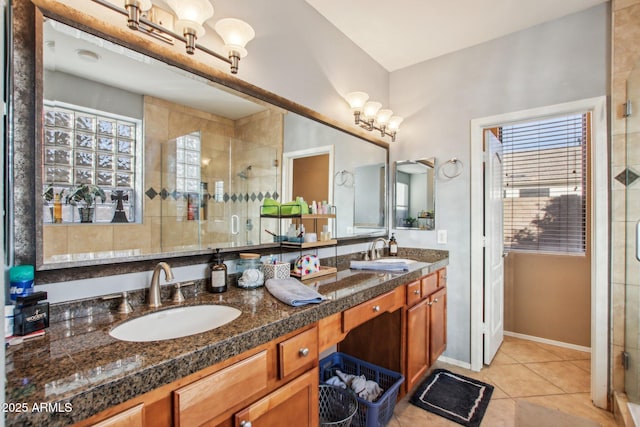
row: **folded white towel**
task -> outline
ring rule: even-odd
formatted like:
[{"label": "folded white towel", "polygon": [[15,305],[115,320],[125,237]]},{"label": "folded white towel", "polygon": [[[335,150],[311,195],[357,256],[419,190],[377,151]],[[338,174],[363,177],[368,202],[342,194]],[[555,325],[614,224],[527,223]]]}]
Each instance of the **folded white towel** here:
[{"label": "folded white towel", "polygon": [[350,263],[350,269],[367,269],[374,270],[397,271],[405,271],[409,269],[407,262],[396,262],[374,261],[360,261],[352,260]]},{"label": "folded white towel", "polygon": [[313,303],[319,303],[326,299],[326,298],[313,289],[294,278],[291,277],[283,279],[277,279],[273,278],[266,281],[265,285],[268,290],[274,297],[287,304],[293,306],[300,306]]}]

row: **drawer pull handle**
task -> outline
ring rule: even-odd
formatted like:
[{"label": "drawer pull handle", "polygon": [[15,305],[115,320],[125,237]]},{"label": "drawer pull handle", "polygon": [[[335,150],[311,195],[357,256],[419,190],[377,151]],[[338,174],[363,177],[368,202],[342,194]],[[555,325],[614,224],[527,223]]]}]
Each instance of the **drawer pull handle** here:
[{"label": "drawer pull handle", "polygon": [[419,295],[420,294],[420,290],[417,289],[412,292],[416,295]]},{"label": "drawer pull handle", "polygon": [[438,303],[438,298],[435,298],[433,302],[436,303]]},{"label": "drawer pull handle", "polygon": [[241,421],[240,424],[241,427],[252,427],[252,425],[251,421]]},{"label": "drawer pull handle", "polygon": [[373,310],[374,312],[378,312],[380,311],[380,307],[379,305],[375,305],[374,307],[373,305]]},{"label": "drawer pull handle", "polygon": [[305,357],[308,356],[309,352],[309,349],[307,348],[302,348],[299,350],[299,354],[301,357]]}]

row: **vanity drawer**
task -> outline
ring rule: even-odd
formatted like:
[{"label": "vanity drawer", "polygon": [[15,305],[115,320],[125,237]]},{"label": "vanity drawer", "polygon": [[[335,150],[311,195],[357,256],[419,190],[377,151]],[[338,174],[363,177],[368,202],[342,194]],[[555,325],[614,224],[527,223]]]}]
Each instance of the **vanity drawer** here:
[{"label": "vanity drawer", "polygon": [[174,391],[174,418],[178,426],[186,426],[201,425],[225,412],[230,407],[245,402],[250,403],[253,397],[262,393],[267,389],[268,371],[267,351],[266,350],[234,364],[217,372]]},{"label": "vanity drawer", "polygon": [[407,293],[406,298],[408,306],[412,306],[421,300],[422,297],[421,292],[421,283],[420,279],[410,283],[406,285],[406,289]]},{"label": "vanity drawer", "polygon": [[426,276],[421,279],[422,296],[426,297],[427,296],[438,290],[438,273],[436,272]]},{"label": "vanity drawer", "polygon": [[300,369],[307,370],[317,365],[318,355],[318,327],[313,328],[299,334],[278,344],[279,364],[279,369],[280,379],[287,377],[292,373]]},{"label": "vanity drawer", "polygon": [[405,287],[401,286],[393,290],[347,310],[343,314],[343,332],[347,332],[373,318],[385,312],[392,312],[401,307],[405,304]]}]

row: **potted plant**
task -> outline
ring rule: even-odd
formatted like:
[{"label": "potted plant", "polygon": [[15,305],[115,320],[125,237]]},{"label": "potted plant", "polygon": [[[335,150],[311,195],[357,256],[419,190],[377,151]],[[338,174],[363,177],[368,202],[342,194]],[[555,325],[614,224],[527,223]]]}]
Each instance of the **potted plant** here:
[{"label": "potted plant", "polygon": [[417,220],[417,218],[412,217],[408,217],[404,219],[406,227],[413,227]]},{"label": "potted plant", "polygon": [[47,184],[46,188],[42,194],[43,199],[45,203],[45,208],[48,208],[51,220],[51,222],[56,223],[62,222],[62,216],[61,199],[63,195],[65,190],[63,189],[57,194],[52,184]]},{"label": "potted plant", "polygon": [[106,199],[106,196],[103,190],[98,186],[91,184],[80,184],[76,187],[71,189],[65,199],[67,203],[78,207],[78,211],[80,215],[81,222],[85,223],[92,222],[93,217],[94,205],[96,199],[99,198],[103,204]]}]

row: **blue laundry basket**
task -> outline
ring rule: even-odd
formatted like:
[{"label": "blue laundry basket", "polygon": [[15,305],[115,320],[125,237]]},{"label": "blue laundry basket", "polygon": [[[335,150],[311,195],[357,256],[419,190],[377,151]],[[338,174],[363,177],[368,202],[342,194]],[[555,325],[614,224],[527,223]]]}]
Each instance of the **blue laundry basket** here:
[{"label": "blue laundry basket", "polygon": [[404,380],[404,375],[375,365],[340,352],[336,352],[320,360],[320,380],[322,384],[335,375],[335,371],[339,370],[344,373],[358,376],[364,375],[366,379],[377,382],[384,391],[382,395],[373,403],[356,396],[358,403],[358,409],[350,425],[357,427],[376,427],[385,426],[392,417],[400,387]]}]

